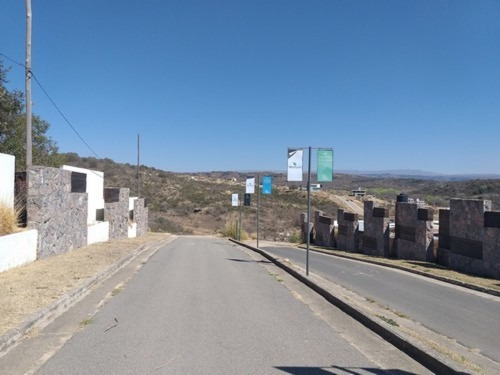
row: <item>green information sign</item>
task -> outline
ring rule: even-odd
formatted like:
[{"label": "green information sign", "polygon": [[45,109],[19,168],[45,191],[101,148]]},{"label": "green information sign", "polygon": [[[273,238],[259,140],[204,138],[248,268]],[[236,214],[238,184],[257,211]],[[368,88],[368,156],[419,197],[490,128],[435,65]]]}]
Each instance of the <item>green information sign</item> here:
[{"label": "green information sign", "polygon": [[317,152],[317,178],[318,182],[331,182],[333,178],[333,150],[329,150],[319,149]]}]

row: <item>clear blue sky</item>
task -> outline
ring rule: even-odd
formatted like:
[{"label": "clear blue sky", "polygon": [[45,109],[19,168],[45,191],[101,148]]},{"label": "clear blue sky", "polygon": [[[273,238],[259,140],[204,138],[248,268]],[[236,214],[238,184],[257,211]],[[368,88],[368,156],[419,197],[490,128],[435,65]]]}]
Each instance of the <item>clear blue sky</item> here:
[{"label": "clear blue sky", "polygon": [[[212,1],[170,0],[79,0],[32,0],[33,12],[32,69],[47,91],[98,155],[122,162],[136,163],[136,133],[142,134],[142,164],[172,171],[249,170],[285,170],[287,146],[327,146],[335,149],[335,170],[419,169],[445,173],[500,173],[500,0],[362,0],[216,0]],[[22,63],[25,58],[25,1],[0,0],[0,52]],[[51,123],[50,133],[63,152],[76,152],[83,156],[92,156],[33,82],[34,112]],[[9,87],[24,90],[24,70],[4,60],[11,67]]]}]

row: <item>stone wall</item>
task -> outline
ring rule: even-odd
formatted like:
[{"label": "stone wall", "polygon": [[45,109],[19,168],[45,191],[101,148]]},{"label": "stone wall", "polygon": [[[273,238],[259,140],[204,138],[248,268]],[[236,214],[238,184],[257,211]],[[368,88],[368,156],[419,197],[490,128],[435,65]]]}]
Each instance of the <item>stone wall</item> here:
[{"label": "stone wall", "polygon": [[491,201],[475,200],[451,199],[449,210],[440,210],[439,246],[437,259],[438,263],[459,271],[500,278],[500,212],[491,211]]},{"label": "stone wall", "polygon": [[354,213],[349,213],[339,208],[337,217],[338,223],[338,230],[336,238],[336,242],[337,246],[340,250],[344,250],[352,252],[357,252],[359,249],[359,222],[358,215]]},{"label": "stone wall", "polygon": [[315,211],[315,224],[314,222],[315,234],[314,241],[315,245],[327,247],[334,247],[334,221],[332,217],[326,216],[323,212],[319,211]]},{"label": "stone wall", "polygon": [[398,202],[396,205],[395,230],[395,248],[396,256],[401,259],[418,260],[422,261],[435,262],[436,256],[434,251],[433,230],[433,211],[429,208],[419,208],[419,205],[415,203],[406,203]]},{"label": "stone wall", "polygon": [[27,202],[28,228],[38,229],[38,237],[37,258],[39,259],[65,252],[87,245],[87,230],[88,198],[87,193],[71,193],[71,172],[56,168],[40,167],[33,167],[28,170],[28,189]]},{"label": "stone wall", "polygon": [[144,198],[141,198],[134,200],[134,221],[137,225],[137,237],[143,236],[147,234],[148,226],[148,207],[146,206],[146,202]]},{"label": "stone wall", "polygon": [[307,241],[307,235],[306,233],[308,230],[310,243],[313,243],[314,241],[313,235],[314,231],[314,226],[313,222],[310,222],[308,226],[307,223],[307,214],[302,212],[301,217],[301,232],[302,242],[306,243]]},{"label": "stone wall", "polygon": [[106,188],[104,191],[105,208],[104,209],[104,221],[109,221],[109,239],[119,239],[128,238],[129,203],[129,188]]},{"label": "stone wall", "polygon": [[364,201],[364,229],[362,250],[364,254],[387,257],[389,256],[389,210],[384,208],[376,207],[373,201]]}]

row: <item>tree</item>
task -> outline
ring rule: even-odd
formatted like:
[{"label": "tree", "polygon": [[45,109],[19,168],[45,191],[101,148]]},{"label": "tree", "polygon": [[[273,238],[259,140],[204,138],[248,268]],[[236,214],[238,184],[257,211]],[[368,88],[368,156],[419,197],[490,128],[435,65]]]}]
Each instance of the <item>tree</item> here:
[{"label": "tree", "polygon": [[[16,158],[16,170],[20,171],[25,170],[26,162],[26,116],[23,103],[24,97],[22,93],[18,90],[9,91],[4,85],[8,82],[7,75],[10,69],[4,67],[3,61],[0,59],[0,153],[13,154]],[[38,165],[59,167],[64,161],[64,157],[58,153],[58,148],[56,142],[46,134],[51,124],[41,119],[39,116],[34,115],[32,119],[32,136],[33,164]]]}]

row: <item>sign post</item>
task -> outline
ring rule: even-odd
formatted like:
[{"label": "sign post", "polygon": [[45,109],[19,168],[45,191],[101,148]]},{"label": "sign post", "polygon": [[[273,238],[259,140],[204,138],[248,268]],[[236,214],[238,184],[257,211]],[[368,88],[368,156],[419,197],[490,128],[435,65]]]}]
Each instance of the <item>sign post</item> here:
[{"label": "sign post", "polygon": [[[308,148],[308,161],[307,184],[307,224],[306,235],[307,239],[306,258],[306,276],[309,276],[309,265],[310,243],[310,203],[311,181],[311,155],[313,149],[318,150],[317,157],[318,164],[317,169],[317,177],[318,181],[332,181],[333,173],[333,148],[314,148],[310,146]],[[287,181],[302,181],[302,153],[305,147],[301,147],[297,148],[288,148],[288,158]]]},{"label": "sign post", "polygon": [[[257,248],[259,248],[259,243],[260,233],[259,229],[260,223],[260,197],[261,193],[260,188],[260,173],[257,177],[258,195],[258,199],[257,220]],[[271,194],[272,190],[272,176],[263,176],[262,179],[262,193],[263,195],[267,195]]]},{"label": "sign post", "polygon": [[[232,199],[231,204],[233,207],[237,207],[239,204],[238,194],[236,193],[237,194],[232,194]],[[235,232],[235,239],[238,239],[238,222],[236,223]]]},{"label": "sign post", "polygon": [[238,237],[238,241],[241,241],[242,222],[242,203],[240,199],[239,204],[239,224]]}]

